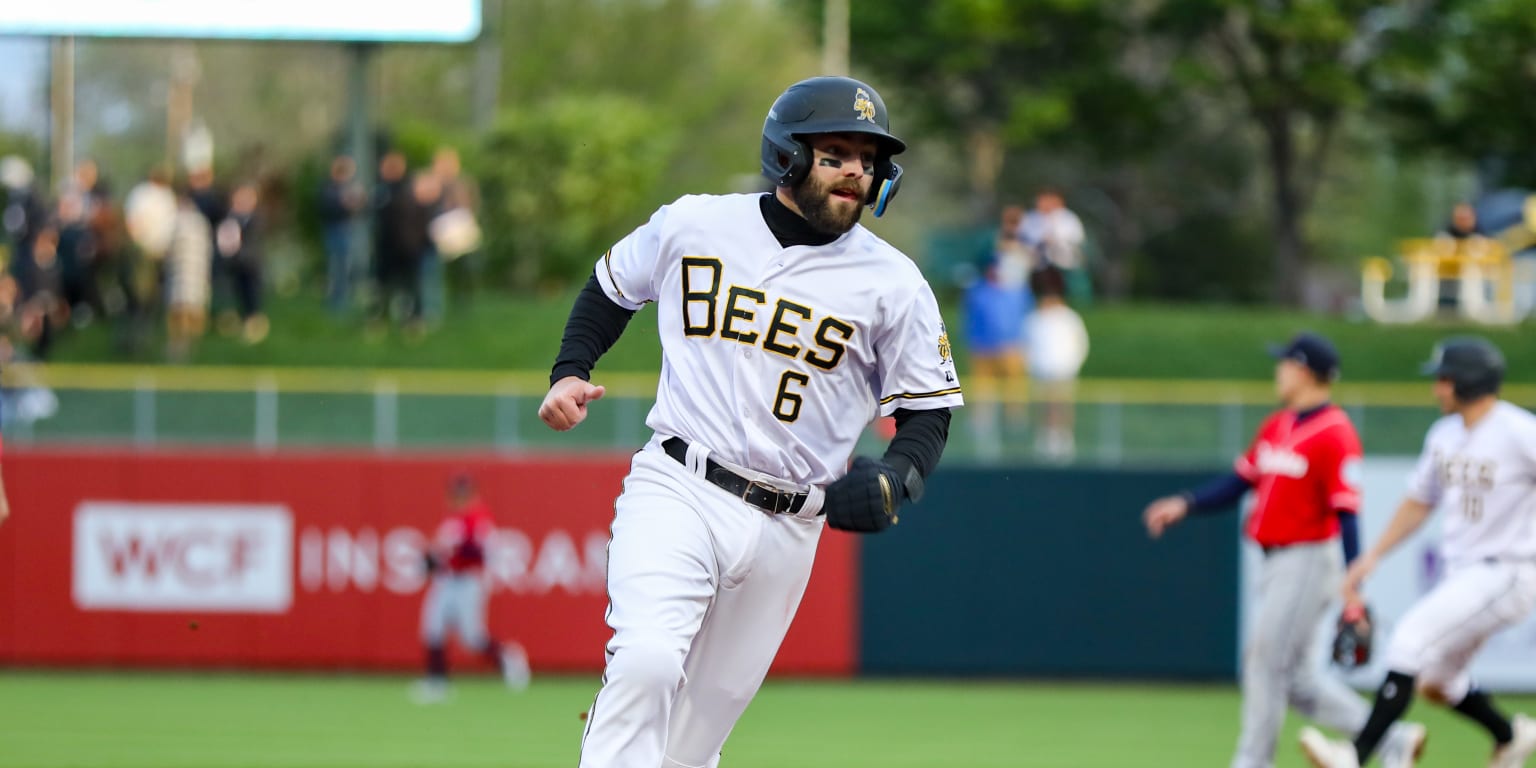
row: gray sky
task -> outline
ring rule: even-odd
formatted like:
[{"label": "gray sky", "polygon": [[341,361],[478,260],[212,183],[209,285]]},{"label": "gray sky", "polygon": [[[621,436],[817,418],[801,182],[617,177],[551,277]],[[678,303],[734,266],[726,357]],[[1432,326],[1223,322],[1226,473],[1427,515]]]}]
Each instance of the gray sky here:
[{"label": "gray sky", "polygon": [[43,39],[0,36],[0,129],[42,131],[46,105],[41,101],[46,75],[47,42]]}]

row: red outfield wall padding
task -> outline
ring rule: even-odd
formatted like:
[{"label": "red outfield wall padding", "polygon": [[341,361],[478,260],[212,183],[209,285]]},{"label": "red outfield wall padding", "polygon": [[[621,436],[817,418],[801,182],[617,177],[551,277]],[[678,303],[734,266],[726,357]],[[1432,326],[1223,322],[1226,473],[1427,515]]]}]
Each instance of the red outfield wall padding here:
[{"label": "red outfield wall padding", "polygon": [[[368,453],[137,452],[124,450],[7,449],[3,466],[13,516],[0,529],[0,664],[416,669],[421,661],[417,624],[425,579],[419,550],[443,514],[447,478],[463,470],[475,475],[501,529],[488,557],[491,633],[524,644],[536,670],[598,670],[604,657],[605,549],[613,502],[628,466],[627,456],[566,460],[488,455],[383,455]],[[782,674],[849,674],[856,668],[857,538],[830,531],[823,537],[812,583],[773,670]]]}]

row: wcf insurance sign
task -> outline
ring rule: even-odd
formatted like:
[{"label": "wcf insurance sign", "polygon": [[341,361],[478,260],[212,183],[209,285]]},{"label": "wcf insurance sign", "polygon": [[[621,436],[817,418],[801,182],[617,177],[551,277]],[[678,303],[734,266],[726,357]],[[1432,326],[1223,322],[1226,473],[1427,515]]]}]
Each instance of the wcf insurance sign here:
[{"label": "wcf insurance sign", "polygon": [[279,613],[287,611],[293,598],[293,520],[290,510],[280,505],[201,503],[137,503],[87,500],[77,507],[74,515],[72,592],[75,605],[84,610],[167,611],[194,610],[239,613]]}]

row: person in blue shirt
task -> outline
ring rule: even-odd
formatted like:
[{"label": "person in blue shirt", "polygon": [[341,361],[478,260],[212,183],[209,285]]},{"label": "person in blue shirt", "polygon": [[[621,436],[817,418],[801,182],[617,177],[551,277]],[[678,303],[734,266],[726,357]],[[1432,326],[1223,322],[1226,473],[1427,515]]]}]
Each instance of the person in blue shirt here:
[{"label": "person in blue shirt", "polygon": [[[996,457],[1001,451],[999,428],[1000,420],[1012,430],[1021,430],[1027,423],[1027,387],[1025,357],[1024,320],[1031,310],[1033,302],[1027,287],[1005,280],[998,260],[993,260],[988,264],[980,278],[967,287],[964,297],[965,331],[976,395],[972,409],[973,426],[978,442],[978,449],[983,457]],[[1005,404],[1001,420],[998,406],[1000,402]]]}]

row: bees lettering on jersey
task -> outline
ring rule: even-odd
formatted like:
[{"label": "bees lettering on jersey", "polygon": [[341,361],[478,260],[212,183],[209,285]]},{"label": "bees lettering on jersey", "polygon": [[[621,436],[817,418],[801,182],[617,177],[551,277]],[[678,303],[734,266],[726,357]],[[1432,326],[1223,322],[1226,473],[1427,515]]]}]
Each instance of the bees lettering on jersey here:
[{"label": "bees lettering on jersey", "polygon": [[1434,455],[1434,460],[1442,487],[1461,487],[1467,490],[1490,492],[1493,488],[1498,463],[1493,460],[1481,460],[1458,456],[1447,457],[1442,453],[1437,451]]},{"label": "bees lettering on jersey", "polygon": [[[715,337],[760,347],[766,351],[792,359],[802,359],[815,368],[830,371],[841,362],[855,330],[852,324],[829,315],[818,319],[812,308],[785,298],[771,300],[762,290],[734,285],[722,290],[722,263],[717,257],[685,257],[682,262],[683,320],[685,337]],[[802,346],[797,340],[801,330],[814,327],[813,346]]]}]

